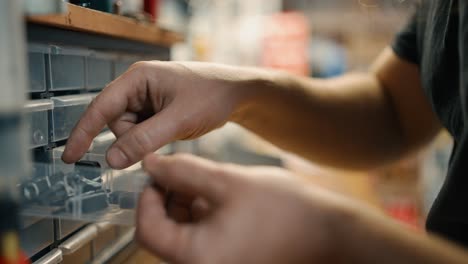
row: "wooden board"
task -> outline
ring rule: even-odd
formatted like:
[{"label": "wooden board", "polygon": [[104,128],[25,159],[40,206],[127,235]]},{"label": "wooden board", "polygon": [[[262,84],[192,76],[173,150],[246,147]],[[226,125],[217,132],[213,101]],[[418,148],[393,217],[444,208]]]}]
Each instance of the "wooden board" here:
[{"label": "wooden board", "polygon": [[88,33],[104,35],[119,38],[161,46],[170,46],[184,39],[180,34],[162,29],[154,25],[137,21],[133,19],[106,13],[77,6],[69,3],[67,13],[55,15],[40,15],[27,17],[28,22],[60,28]]}]

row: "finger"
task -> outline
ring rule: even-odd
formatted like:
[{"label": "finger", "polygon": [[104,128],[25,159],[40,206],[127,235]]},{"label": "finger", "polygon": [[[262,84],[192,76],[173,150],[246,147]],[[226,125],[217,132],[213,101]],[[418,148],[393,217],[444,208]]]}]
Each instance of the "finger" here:
[{"label": "finger", "polygon": [[172,116],[166,111],[164,110],[145,121],[132,127],[119,137],[109,149],[107,155],[107,160],[110,166],[116,169],[123,169],[142,160],[144,156],[155,151],[161,147],[167,144],[175,139],[177,131],[176,123],[174,122]]},{"label": "finger", "polygon": [[192,221],[197,222],[208,216],[211,211],[211,208],[209,203],[204,199],[199,197],[194,200],[191,206],[191,211]]},{"label": "finger", "polygon": [[180,204],[171,203],[167,209],[168,216],[176,222],[179,223],[187,223],[191,222],[192,218],[191,214],[190,213],[190,209],[184,206],[178,205]]},{"label": "finger", "polygon": [[172,198],[172,203],[175,203],[181,206],[189,207],[192,203],[194,199],[195,198],[191,195],[183,194],[179,193],[175,193],[171,192],[173,194],[171,200]]},{"label": "finger", "polygon": [[116,136],[118,138],[130,129],[137,124],[138,118],[137,114],[128,112],[126,112],[119,118],[109,123],[108,126],[110,129]]},{"label": "finger", "polygon": [[216,203],[221,203],[226,200],[230,192],[236,189],[234,180],[231,176],[231,172],[221,169],[219,164],[189,155],[179,154],[172,156],[159,156],[152,154],[146,157],[143,162],[143,168],[158,184],[165,186],[169,189],[179,193],[205,198],[211,202]]},{"label": "finger", "polygon": [[64,152],[62,158],[66,163],[72,163],[81,158],[88,149],[92,141],[106,125],[126,112],[129,101],[134,100],[139,89],[146,89],[146,85],[145,74],[137,70],[132,70],[117,80],[113,82],[96,97],[85,112],[71,133]]},{"label": "finger", "polygon": [[161,194],[152,187],[147,187],[141,194],[137,212],[137,216],[136,235],[138,240],[145,248],[166,260],[177,262],[185,256],[180,255],[180,254],[187,251],[187,247],[190,243],[191,231],[191,226],[180,225],[169,218],[166,214],[164,207],[163,198]]},{"label": "finger", "polygon": [[187,195],[175,193],[171,192],[170,195],[166,195],[166,209],[170,218],[174,220],[179,223],[186,223],[192,221],[191,210],[191,206],[193,199],[193,197]]}]

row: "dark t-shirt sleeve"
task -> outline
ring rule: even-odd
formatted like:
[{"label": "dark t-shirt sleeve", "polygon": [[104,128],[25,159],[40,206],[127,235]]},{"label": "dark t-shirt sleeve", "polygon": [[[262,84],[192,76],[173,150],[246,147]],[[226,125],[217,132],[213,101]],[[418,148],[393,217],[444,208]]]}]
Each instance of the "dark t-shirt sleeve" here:
[{"label": "dark t-shirt sleeve", "polygon": [[419,60],[417,38],[417,12],[416,12],[401,31],[397,33],[392,44],[392,48],[395,53],[401,58],[405,60],[415,64],[419,64]]}]

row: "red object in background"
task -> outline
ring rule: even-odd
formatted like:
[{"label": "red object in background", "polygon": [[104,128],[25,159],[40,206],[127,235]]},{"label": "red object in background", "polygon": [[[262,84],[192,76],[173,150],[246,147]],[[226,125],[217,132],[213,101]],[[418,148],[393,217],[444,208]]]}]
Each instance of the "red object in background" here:
[{"label": "red object in background", "polygon": [[159,9],[159,0],[144,0],[144,11],[151,16],[151,19],[153,22],[157,20],[158,13]]},{"label": "red object in background", "polygon": [[307,18],[302,13],[296,12],[285,12],[272,15],[266,19],[265,32],[263,44],[262,66],[270,68],[281,69],[299,75],[310,75],[310,70],[308,56],[308,46],[310,39],[310,31]]},{"label": "red object in background", "polygon": [[418,230],[422,228],[419,219],[418,209],[416,204],[409,201],[398,201],[384,205],[385,210],[389,216],[393,218]]},{"label": "red object in background", "polygon": [[24,253],[20,252],[18,257],[18,261],[9,261],[3,257],[0,257],[0,264],[29,264],[31,263],[27,257]]}]

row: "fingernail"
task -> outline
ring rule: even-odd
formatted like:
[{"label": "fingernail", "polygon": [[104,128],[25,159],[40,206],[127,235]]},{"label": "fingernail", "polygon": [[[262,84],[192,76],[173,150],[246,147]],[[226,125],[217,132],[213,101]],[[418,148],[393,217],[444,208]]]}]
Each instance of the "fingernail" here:
[{"label": "fingernail", "polygon": [[69,148],[66,146],[63,153],[62,154],[61,158],[65,163],[69,163],[71,159],[70,154],[71,154]]},{"label": "fingernail", "polygon": [[114,168],[123,168],[128,164],[129,160],[127,156],[118,148],[116,147],[110,148],[107,154],[108,160],[109,165]]}]

